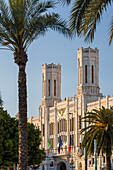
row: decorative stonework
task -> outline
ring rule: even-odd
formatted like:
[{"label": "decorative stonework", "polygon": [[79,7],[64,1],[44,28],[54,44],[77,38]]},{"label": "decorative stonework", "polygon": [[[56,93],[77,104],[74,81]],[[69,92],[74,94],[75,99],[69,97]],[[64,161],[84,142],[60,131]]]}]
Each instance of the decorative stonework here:
[{"label": "decorative stonework", "polygon": [[[34,119],[32,119],[32,123],[36,124],[39,126],[42,132],[42,141],[41,148],[48,149],[48,139],[49,139],[52,147],[51,150],[50,155],[48,155],[46,160],[42,164],[45,168],[49,170],[51,159],[54,163],[54,169],[57,170],[58,165],[60,167],[59,160],[65,162],[67,170],[71,169],[71,161],[74,160],[73,170],[85,170],[85,158],[84,151],[80,148],[83,137],[80,133],[80,130],[86,125],[81,121],[81,117],[84,117],[86,111],[90,111],[95,108],[99,109],[103,105],[109,109],[113,104],[113,96],[111,99],[108,95],[106,98],[102,99],[102,94],[100,93],[99,82],[99,51],[97,48],[93,49],[89,47],[90,48],[82,48],[77,51],[78,57],[78,81],[77,94],[72,96],[74,96],[74,101],[70,96],[63,101],[61,101],[61,65],[49,64],[42,65],[42,92],[43,90],[42,99],[42,104],[39,109],[39,119]],[[62,140],[63,144],[61,148],[60,153],[58,153],[59,141],[59,137],[60,135]],[[73,140],[73,145],[71,149],[71,153],[69,154],[70,135]],[[90,167],[88,162],[88,170],[94,170],[95,168],[93,162]],[[56,80],[56,97],[54,94],[54,80]],[[100,169],[102,164],[100,164],[101,160],[102,159],[98,158],[98,165]],[[85,75],[87,72],[87,83],[85,83]],[[88,71],[85,72],[85,65],[87,66]],[[88,157],[88,161],[92,161],[92,159]],[[51,89],[49,94],[49,84]],[[50,85],[48,81],[48,80],[50,80]],[[39,122],[37,124],[36,120]],[[44,132],[44,137],[43,135]]]}]

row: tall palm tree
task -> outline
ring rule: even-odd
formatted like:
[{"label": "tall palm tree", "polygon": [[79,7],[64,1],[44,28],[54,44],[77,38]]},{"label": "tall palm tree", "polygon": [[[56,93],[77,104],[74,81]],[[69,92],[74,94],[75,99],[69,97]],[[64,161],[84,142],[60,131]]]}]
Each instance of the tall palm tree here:
[{"label": "tall palm tree", "polygon": [[92,112],[90,112],[86,113],[86,116],[82,118],[87,125],[86,127],[81,130],[81,133],[85,135],[84,136],[82,144],[82,148],[85,148],[86,146],[86,153],[87,155],[91,155],[94,154],[94,139],[98,140],[97,141],[97,155],[99,155],[101,151],[101,153],[105,153],[106,155],[107,166],[107,170],[111,170],[111,161],[110,159],[112,154],[113,138],[113,109],[107,109],[103,107],[99,110],[93,109]]},{"label": "tall palm tree", "polygon": [[27,125],[27,99],[26,78],[26,71],[25,73],[26,64],[28,60],[27,54],[27,50],[30,45],[35,39],[45,35],[49,28],[58,32],[61,33],[67,37],[68,37],[72,36],[68,29],[65,21],[60,18],[58,14],[54,13],[50,13],[49,14],[48,9],[53,8],[56,4],[52,1],[39,2],[39,0],[8,0],[9,4],[8,5],[3,1],[5,0],[0,0],[0,44],[5,47],[1,49],[3,49],[12,50],[14,55],[14,60],[16,64],[17,64],[19,68],[18,83],[19,108],[19,170],[27,170],[28,156]]},{"label": "tall palm tree", "polygon": [[[108,7],[111,6],[113,1],[111,0],[74,0],[71,12],[71,17],[69,22],[70,28],[70,30],[74,31],[78,36],[80,36],[84,35],[85,37],[85,41],[90,41],[92,42],[94,38],[94,34],[96,30],[96,26],[98,22],[100,22],[102,15],[104,11],[107,11]],[[109,33],[109,45],[110,45],[113,39],[113,15],[110,22]],[[71,0],[66,0],[67,3],[70,4]]]}]

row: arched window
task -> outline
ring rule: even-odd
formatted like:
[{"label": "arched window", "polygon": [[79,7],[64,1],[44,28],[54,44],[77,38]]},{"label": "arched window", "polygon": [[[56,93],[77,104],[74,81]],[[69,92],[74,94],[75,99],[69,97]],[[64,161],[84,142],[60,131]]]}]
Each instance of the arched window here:
[{"label": "arched window", "polygon": [[54,167],[54,166],[53,162],[50,162],[50,167]]},{"label": "arched window", "polygon": [[44,166],[43,165],[42,170],[45,170]]}]

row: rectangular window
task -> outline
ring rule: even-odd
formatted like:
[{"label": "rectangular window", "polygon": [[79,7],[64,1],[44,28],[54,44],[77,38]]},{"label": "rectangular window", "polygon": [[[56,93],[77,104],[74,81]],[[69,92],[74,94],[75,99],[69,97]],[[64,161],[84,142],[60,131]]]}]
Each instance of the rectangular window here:
[{"label": "rectangular window", "polygon": [[92,164],[94,164],[94,158],[92,158]]},{"label": "rectangular window", "polygon": [[67,120],[65,120],[65,132],[67,132]]},{"label": "rectangular window", "polygon": [[45,127],[43,123],[43,137],[45,134]]},{"label": "rectangular window", "polygon": [[52,136],[54,132],[54,123],[52,123]]},{"label": "rectangular window", "polygon": [[91,165],[91,159],[89,162],[89,168]]},{"label": "rectangular window", "polygon": [[80,67],[80,84],[82,84],[82,67]]},{"label": "rectangular window", "polygon": [[72,127],[71,120],[70,118],[70,131],[72,131]]},{"label": "rectangular window", "polygon": [[103,163],[105,163],[105,156],[103,156]]},{"label": "rectangular window", "polygon": [[56,80],[54,80],[54,96],[56,96]]},{"label": "rectangular window", "polygon": [[49,136],[50,134],[50,123],[49,125]]},{"label": "rectangular window", "polygon": [[94,68],[92,64],[92,83],[94,83]]},{"label": "rectangular window", "polygon": [[59,121],[60,125],[60,133],[61,131],[61,120]]},{"label": "rectangular window", "polygon": [[58,135],[59,133],[59,121],[58,123]]},{"label": "rectangular window", "polygon": [[[74,141],[75,143],[74,136],[76,135],[73,135],[73,142],[72,140],[73,144],[74,145],[75,145]],[[73,146],[73,148],[74,148],[74,147]]]},{"label": "rectangular window", "polygon": [[72,132],[74,129],[74,118],[72,118]]},{"label": "rectangular window", "polygon": [[81,116],[79,116],[79,129],[81,129]]},{"label": "rectangular window", "polygon": [[87,83],[87,65],[85,65],[85,83]]},{"label": "rectangular window", "polygon": [[50,78],[48,81],[48,94],[50,97]]}]

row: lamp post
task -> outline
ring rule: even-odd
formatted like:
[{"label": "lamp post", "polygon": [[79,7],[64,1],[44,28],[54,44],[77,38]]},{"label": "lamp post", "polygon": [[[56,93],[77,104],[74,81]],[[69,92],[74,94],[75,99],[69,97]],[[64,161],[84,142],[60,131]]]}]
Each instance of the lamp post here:
[{"label": "lamp post", "polygon": [[[86,150],[86,146],[85,148],[85,170],[87,170],[87,157]],[[85,123],[85,129],[86,127],[86,121]],[[86,117],[86,112],[85,115]],[[86,134],[86,131],[85,132]]]},{"label": "lamp post", "polygon": [[[72,114],[72,130],[71,139],[71,143],[73,149],[73,143],[72,145],[73,137],[73,113],[69,113],[71,116]],[[73,162],[73,155],[71,151],[72,159]],[[72,165],[72,170],[73,168],[73,163]],[[70,130],[71,130],[71,129],[70,128]],[[71,150],[72,150],[72,149],[71,148]]]},{"label": "lamp post", "polygon": [[95,170],[97,170],[97,143],[95,138],[94,140],[94,144],[95,156]]}]

